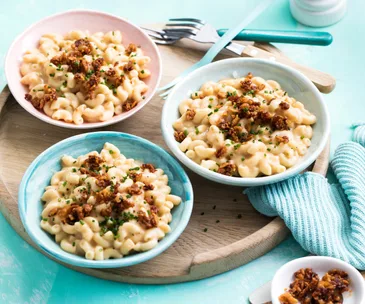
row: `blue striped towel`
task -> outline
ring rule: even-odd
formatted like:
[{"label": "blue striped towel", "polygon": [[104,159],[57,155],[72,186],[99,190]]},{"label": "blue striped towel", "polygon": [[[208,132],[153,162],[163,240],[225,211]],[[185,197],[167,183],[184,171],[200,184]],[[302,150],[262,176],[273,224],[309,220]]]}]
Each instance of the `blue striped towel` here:
[{"label": "blue striped towel", "polygon": [[268,216],[280,216],[291,231],[294,237],[305,250],[318,255],[335,257],[345,261],[361,270],[365,270],[365,123],[353,125],[354,129],[353,141],[341,144],[336,151],[331,165],[338,180],[338,184],[329,184],[326,178],[316,173],[308,172],[282,182],[266,186],[249,188],[245,191],[254,207],[261,213]]}]

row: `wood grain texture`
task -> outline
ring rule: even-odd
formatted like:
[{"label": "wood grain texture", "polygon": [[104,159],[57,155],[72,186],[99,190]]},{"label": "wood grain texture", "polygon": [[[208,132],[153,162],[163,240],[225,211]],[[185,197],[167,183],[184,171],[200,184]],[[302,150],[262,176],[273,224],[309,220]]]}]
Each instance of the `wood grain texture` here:
[{"label": "wood grain texture", "polygon": [[[123,282],[157,284],[196,280],[224,272],[242,265],[266,253],[282,241],[289,233],[282,220],[269,218],[258,213],[251,205],[246,196],[242,194],[243,188],[220,185],[205,179],[186,169],[193,185],[195,197],[193,214],[187,228],[178,240],[167,250],[159,256],[142,264],[124,268],[112,269],[89,269],[67,266],[78,271],[101,278]],[[68,137],[81,133],[81,131],[66,129],[50,125],[30,115],[21,108],[5,88],[0,97],[0,209],[19,235],[38,250],[28,237],[19,219],[17,200],[18,186],[26,169],[34,158],[48,147]],[[141,136],[167,149],[160,132],[160,118],[163,100],[156,95],[151,102],[131,118],[117,124],[99,130],[121,131]],[[160,48],[163,62],[163,75],[162,84],[167,83],[201,57],[201,53],[195,50],[172,46]],[[315,164],[314,171],[325,175],[327,170],[329,151],[327,147]],[[264,49],[278,53],[273,47],[267,45]],[[218,56],[219,59],[227,56]]]},{"label": "wood grain texture", "polygon": [[334,77],[328,74],[306,66],[301,65],[293,61],[286,57],[279,54],[273,54],[266,51],[258,48],[252,45],[247,45],[243,52],[241,56],[246,56],[254,58],[260,58],[272,60],[283,64],[291,67],[301,72],[310,79],[317,88],[323,93],[328,93],[332,92],[336,85],[336,81]]}]

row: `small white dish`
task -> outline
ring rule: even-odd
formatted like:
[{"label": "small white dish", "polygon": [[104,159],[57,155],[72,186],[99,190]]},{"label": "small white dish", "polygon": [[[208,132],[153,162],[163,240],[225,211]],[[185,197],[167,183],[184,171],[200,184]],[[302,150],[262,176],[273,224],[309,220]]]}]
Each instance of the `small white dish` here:
[{"label": "small white dish", "polygon": [[288,289],[293,280],[293,274],[301,268],[310,268],[322,278],[325,273],[332,269],[339,269],[348,273],[350,280],[350,292],[346,292],[343,294],[344,304],[361,304],[365,303],[365,284],[362,275],[354,267],[347,263],[335,258],[320,256],[311,256],[307,257],[296,259],[282,266],[276,273],[272,281],[271,288],[272,304],[280,304],[279,297],[282,294]]},{"label": "small white dish", "polygon": [[[62,127],[74,129],[87,129],[103,127],[109,125],[119,122],[133,115],[146,105],[153,97],[160,82],[162,70],[160,55],[157,47],[153,41],[136,25],[122,18],[105,13],[89,10],[72,10],[47,17],[32,25],[16,38],[9,49],[5,61],[5,72],[9,88],[12,94],[19,104],[28,112],[34,116],[50,124]],[[23,55],[26,51],[37,47],[39,40],[43,34],[52,33],[65,34],[73,30],[87,30],[91,33],[100,32],[105,32],[117,29],[121,31],[124,45],[134,43],[141,46],[145,54],[151,58],[149,65],[151,76],[145,81],[149,88],[145,95],[145,99],[137,104],[137,106],[129,111],[116,115],[111,119],[103,122],[85,123],[78,125],[53,119],[35,108],[29,101],[25,100],[25,94],[29,92],[28,88],[20,83],[21,75],[19,70]]]},{"label": "small white dish", "polygon": [[340,21],[344,16],[346,12],[347,8],[347,0],[290,0],[290,9],[293,17],[299,22],[305,25],[313,27],[324,27],[332,25]]},{"label": "small white dish", "polygon": [[[264,185],[278,182],[289,178],[299,173],[307,168],[315,161],[326,145],[330,131],[330,121],[327,107],[319,91],[306,76],[294,69],[279,63],[267,60],[247,58],[232,58],[218,61],[205,66],[194,71],[177,84],[169,95],[164,105],[162,113],[161,124],[162,133],[165,141],[168,147],[179,160],[191,170],[204,177],[219,183],[236,186],[242,186],[247,187]],[[311,140],[311,145],[304,157],[296,164],[282,173],[267,176],[251,178],[241,177],[233,177],[220,174],[207,169],[196,163],[188,157],[180,149],[174,137],[173,123],[180,117],[179,109],[179,104],[190,95],[192,91],[199,89],[202,84],[209,81],[213,81],[217,82],[223,79],[232,78],[236,75],[239,77],[247,75],[250,72],[265,79],[270,79],[279,82],[283,89],[287,91],[288,95],[295,98],[303,103],[307,109],[317,117],[317,121],[313,126],[313,136]]]}]

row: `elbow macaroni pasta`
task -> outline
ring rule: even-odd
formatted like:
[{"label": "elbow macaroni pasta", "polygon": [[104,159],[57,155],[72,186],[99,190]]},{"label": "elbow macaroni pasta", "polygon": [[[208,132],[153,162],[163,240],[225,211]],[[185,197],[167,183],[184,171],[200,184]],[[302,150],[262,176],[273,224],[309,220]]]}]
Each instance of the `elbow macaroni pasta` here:
[{"label": "elbow macaroni pasta", "polygon": [[295,165],[306,153],[310,145],[313,132],[311,125],[316,122],[316,117],[306,109],[302,103],[289,96],[276,81],[255,77],[250,72],[246,77],[222,80],[217,83],[213,82],[208,82],[202,85],[199,91],[193,92],[189,98],[181,102],[179,106],[180,118],[173,123],[175,139],[179,142],[179,148],[188,157],[205,168],[225,175],[243,177],[255,177],[280,173]]},{"label": "elbow macaroni pasta", "polygon": [[[91,35],[88,31],[71,31],[64,36],[56,34],[46,34],[41,37],[38,48],[26,51],[24,55],[20,70],[22,76],[21,83],[29,87],[29,93],[25,97],[37,108],[44,111],[44,113],[54,119],[76,124],[81,124],[85,122],[98,122],[110,120],[113,116],[129,110],[143,100],[148,87],[145,81],[151,74],[147,67],[151,58],[145,55],[140,47],[130,44],[126,49],[122,42],[122,35],[120,31],[112,31],[105,33],[99,32]],[[80,40],[88,45],[88,50],[75,46],[80,44]],[[55,94],[50,98],[46,91],[47,87]],[[89,82],[94,74],[96,78],[96,83]],[[98,59],[102,61],[96,69],[95,63]],[[92,96],[88,96],[87,90],[92,91]],[[86,84],[83,89],[83,81]],[[39,105],[39,100],[43,100]]]},{"label": "elbow macaroni pasta", "polygon": [[54,174],[42,197],[44,204],[40,226],[48,233],[55,236],[55,240],[63,250],[73,254],[82,255],[91,260],[100,260],[112,258],[120,258],[131,253],[150,250],[171,230],[169,224],[172,219],[171,209],[181,203],[181,198],[170,193],[171,189],[168,185],[168,178],[160,168],[155,169],[151,164],[143,164],[133,159],[128,159],[113,145],[106,142],[100,154],[95,151],[75,158],[66,155],[62,157],[62,169]]}]

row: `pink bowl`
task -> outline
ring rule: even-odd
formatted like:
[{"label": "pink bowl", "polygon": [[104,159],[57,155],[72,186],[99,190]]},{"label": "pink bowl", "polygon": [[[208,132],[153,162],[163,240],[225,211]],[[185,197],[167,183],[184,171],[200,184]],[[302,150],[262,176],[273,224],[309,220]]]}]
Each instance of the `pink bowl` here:
[{"label": "pink bowl", "polygon": [[[10,47],[5,60],[5,72],[9,87],[12,94],[20,105],[31,114],[48,123],[62,127],[76,129],[81,129],[98,128],[119,122],[131,116],[137,112],[151,100],[160,82],[162,69],[159,51],[153,41],[137,26],[122,18],[105,13],[88,10],[74,10],[50,16],[32,25],[16,38]],[[19,68],[22,61],[22,57],[25,51],[37,47],[39,40],[43,34],[52,33],[65,34],[72,30],[88,30],[91,34],[99,31],[106,32],[112,30],[120,30],[122,33],[124,46],[133,43],[141,46],[145,54],[151,58],[149,67],[151,74],[146,83],[149,87],[144,100],[139,103],[136,107],[129,111],[115,116],[110,120],[103,122],[89,123],[85,123],[78,125],[52,119],[44,113],[35,109],[31,103],[25,100],[24,96],[28,92],[28,88],[20,83],[21,77]]]}]

